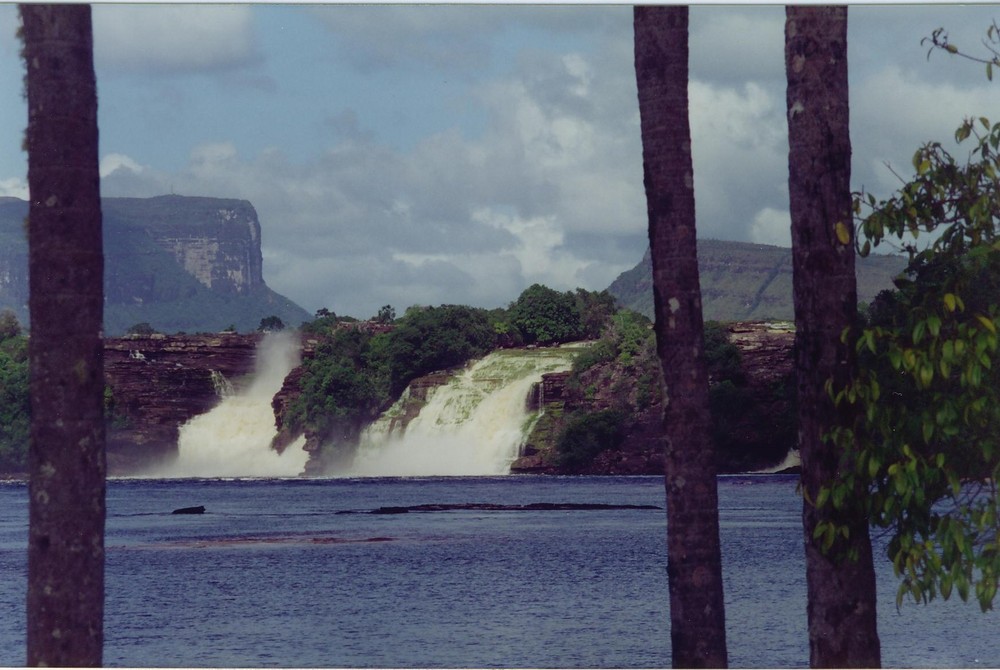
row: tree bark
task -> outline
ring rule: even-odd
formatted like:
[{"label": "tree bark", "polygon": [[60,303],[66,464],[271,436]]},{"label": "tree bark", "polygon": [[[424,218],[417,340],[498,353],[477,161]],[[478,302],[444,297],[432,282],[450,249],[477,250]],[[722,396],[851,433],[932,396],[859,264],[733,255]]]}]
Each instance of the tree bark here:
[{"label": "tree bark", "polygon": [[30,398],[31,404],[27,626],[27,665],[98,666],[102,662],[104,583],[105,445],[103,413],[103,256],[98,164],[97,104],[89,5],[21,5],[24,51],[27,72],[29,219]]},{"label": "tree bark", "polygon": [[640,111],[644,172],[652,263],[657,345],[663,371],[667,401],[664,418],[665,469],[668,527],[668,574],[670,598],[672,658],[673,667],[725,667],[727,660],[716,475],[710,431],[707,370],[704,357],[703,324],[697,256],[691,141],[688,114],[688,7],[635,7],[635,61]]},{"label": "tree bark", "polygon": [[[843,420],[825,388],[828,381],[841,388],[856,371],[854,347],[840,339],[845,329],[856,326],[857,304],[850,167],[851,157],[847,57],[847,7],[791,6],[786,9],[785,45],[789,139],[789,185],[792,234],[799,420],[799,446],[802,462],[803,518],[807,574],[810,663],[812,667],[879,667],[880,647],[876,626],[875,580],[868,523],[862,513],[813,507],[820,487],[833,481],[842,455],[834,445],[824,441],[823,434]],[[849,528],[849,539],[839,538],[828,552],[823,552],[820,539],[813,537],[817,524],[830,519]]]}]

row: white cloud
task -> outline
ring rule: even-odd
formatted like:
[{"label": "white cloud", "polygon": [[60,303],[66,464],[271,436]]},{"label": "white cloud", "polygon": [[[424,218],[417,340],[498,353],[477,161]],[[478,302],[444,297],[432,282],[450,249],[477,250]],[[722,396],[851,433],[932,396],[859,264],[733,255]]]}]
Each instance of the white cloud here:
[{"label": "white cloud", "polygon": [[138,162],[126,155],[115,153],[105,155],[100,161],[99,166],[99,173],[101,178],[104,178],[119,170],[136,173],[141,173],[144,169]]},{"label": "white cloud", "polygon": [[[559,288],[601,288],[638,261],[646,245],[646,216],[630,25],[626,11],[527,9],[318,7],[307,10],[329,24],[335,49],[356,68],[462,72],[462,109],[482,119],[464,126],[461,121],[397,147],[368,129],[364,106],[330,108],[324,135],[310,155],[291,157],[278,150],[254,150],[217,127],[199,139],[183,168],[166,174],[121,154],[106,156],[101,168],[108,194],[151,195],[164,192],[246,198],[256,206],[262,219],[266,280],[310,310],[324,307],[364,317],[388,302],[400,309],[415,303],[456,302],[491,307],[507,303],[534,280]],[[788,245],[787,151],[782,44],[783,11],[773,8],[692,9],[692,80],[689,85],[699,231],[701,236]],[[928,139],[948,137],[963,113],[988,113],[992,96],[986,88],[935,85],[921,78],[917,68],[852,66],[852,112],[857,182],[887,159],[908,161],[921,133]],[[481,65],[497,55],[495,35],[513,28],[536,25],[584,16],[611,16],[587,27],[589,43],[575,42],[564,48],[519,48],[515,57],[466,86]],[[251,55],[252,37],[234,20],[228,26]],[[446,58],[466,58],[461,64],[447,65]]]},{"label": "white cloud", "polygon": [[787,210],[779,210],[766,206],[755,214],[751,228],[751,239],[754,243],[786,247],[791,247],[791,235],[790,228],[791,224],[790,215]]},{"label": "white cloud", "polygon": [[783,78],[784,42],[784,9],[780,6],[761,6],[741,7],[727,6],[694,6],[690,12],[690,67],[692,76],[700,79],[733,84],[779,78]]},{"label": "white cloud", "polygon": [[232,69],[255,62],[258,58],[253,27],[253,16],[250,6],[237,4],[223,5],[147,5],[97,4],[93,10],[95,57],[98,67],[117,71],[151,73],[182,73]]},{"label": "white cloud", "polygon": [[787,141],[783,99],[770,90],[756,83],[728,86],[694,80],[689,86],[692,145],[699,236],[721,239],[750,240],[753,214],[766,208],[787,209]]},{"label": "white cloud", "polygon": [[19,198],[23,200],[27,200],[29,196],[29,191],[27,183],[23,179],[17,178],[9,178],[5,179],[0,179],[0,197],[12,197]]},{"label": "white cloud", "polygon": [[948,83],[936,84],[921,79],[912,71],[905,71],[897,65],[889,65],[857,78],[852,83],[851,96],[852,104],[851,115],[852,146],[861,148],[861,155],[869,157],[867,161],[855,161],[854,183],[884,194],[900,185],[898,180],[886,166],[887,161],[905,179],[912,174],[911,160],[914,152],[925,142],[939,141],[950,150],[954,149],[953,133],[965,117],[996,116],[996,91],[994,85],[983,79],[979,86],[961,87]]}]

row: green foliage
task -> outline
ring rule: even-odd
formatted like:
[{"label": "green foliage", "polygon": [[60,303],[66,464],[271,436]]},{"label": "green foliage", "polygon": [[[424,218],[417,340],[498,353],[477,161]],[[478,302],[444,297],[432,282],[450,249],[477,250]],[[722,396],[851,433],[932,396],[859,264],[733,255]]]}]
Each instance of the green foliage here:
[{"label": "green foliage", "polygon": [[0,330],[0,471],[26,471],[26,465],[30,426],[29,369],[27,338],[20,334],[20,328],[15,318],[12,323],[4,312],[0,317],[3,326]]},{"label": "green foliage", "polygon": [[493,349],[496,341],[495,331],[486,310],[462,306],[447,305],[408,311],[391,332],[377,336],[372,344],[374,364],[383,369],[388,377],[392,394],[397,397],[413,379],[428,373],[461,365],[471,359],[483,356]]},{"label": "green foliage", "polygon": [[706,363],[711,380],[729,381],[738,384],[743,384],[745,380],[742,367],[742,359],[740,351],[730,340],[727,330],[723,325],[715,321],[709,321],[704,324],[704,347]]},{"label": "green foliage", "polygon": [[534,284],[525,290],[509,308],[510,323],[520,331],[526,344],[549,344],[579,340],[583,337],[584,330],[576,296],[571,292],[561,293],[539,284]]},{"label": "green foliage", "polygon": [[651,346],[655,347],[655,340],[651,321],[643,315],[628,309],[623,309],[614,314],[612,318],[605,321],[605,328],[601,338],[593,345],[584,351],[574,360],[573,369],[574,373],[579,374],[600,363],[616,361],[626,367],[632,367],[645,358],[644,353]]},{"label": "green foliage", "polygon": [[574,360],[572,366],[573,373],[577,375],[597,365],[613,361],[617,358],[618,352],[616,343],[610,337],[605,337],[583,350]]},{"label": "green foliage", "polygon": [[596,339],[600,337],[604,329],[618,310],[615,298],[606,290],[600,292],[590,291],[577,287],[575,294],[576,305],[580,318],[581,337],[585,339]]},{"label": "green foliage", "polygon": [[396,317],[395,309],[390,305],[384,305],[379,310],[373,320],[378,323],[385,324],[392,323]]},{"label": "green foliage", "polygon": [[5,309],[0,312],[0,341],[19,336],[22,331],[21,326],[16,316],[12,310]]},{"label": "green foliage", "polygon": [[[896,599],[901,603],[907,593],[920,602],[957,592],[963,600],[973,593],[983,610],[991,608],[1000,575],[1000,531],[996,482],[1000,472],[1000,373],[997,325],[1000,320],[1000,185],[996,179],[1000,169],[1000,127],[980,118],[964,122],[955,133],[960,143],[974,136],[976,143],[966,163],[960,165],[938,142],[925,145],[914,155],[915,176],[888,200],[877,202],[873,196],[857,195],[855,209],[872,208],[859,224],[865,239],[862,254],[891,236],[902,242],[909,255],[909,265],[895,292],[880,295],[870,307],[869,321],[854,337],[860,358],[859,375],[845,388],[828,388],[845,415],[844,424],[829,435],[844,449],[841,477],[819,493],[816,505],[832,504],[837,510],[860,504],[874,524],[890,529],[889,553],[901,582]],[[828,547],[844,529],[831,522],[816,529]],[[860,501],[848,494],[857,484],[869,488],[871,495]],[[924,248],[917,247],[918,236],[933,233]]]},{"label": "green foliage", "polygon": [[147,336],[156,333],[156,330],[147,322],[142,322],[133,325],[128,328],[126,332],[127,335],[132,335]]},{"label": "green foliage", "polygon": [[618,448],[624,436],[624,417],[620,412],[613,410],[604,410],[596,412],[580,414],[570,418],[558,439],[556,447],[559,454],[559,465],[570,470],[575,470],[585,467],[602,451]]},{"label": "green foliage", "polygon": [[284,421],[292,432],[306,431],[337,443],[343,448],[356,439],[361,429],[394,401],[414,378],[435,371],[461,365],[471,359],[485,355],[493,348],[495,333],[484,310],[458,306],[412,309],[389,331],[374,336],[359,329],[343,325],[351,322],[325,310],[313,321],[303,325],[302,331],[320,339],[313,356],[303,362],[304,371],[300,383],[301,393],[288,409]]},{"label": "green foliage", "polygon": [[518,347],[524,344],[523,337],[520,331],[511,323],[509,314],[506,309],[500,308],[489,310],[488,315],[496,336],[496,343],[498,347]]},{"label": "green foliage", "polygon": [[354,322],[355,320],[348,317],[339,317],[334,313],[324,308],[316,312],[316,318],[311,321],[303,323],[300,328],[301,333],[316,335],[328,335],[338,328],[338,324],[346,322]]},{"label": "green foliage", "polygon": [[272,315],[262,319],[257,329],[260,332],[272,332],[284,330],[285,326],[284,322],[276,315]]},{"label": "green foliage", "polygon": [[308,431],[324,438],[350,441],[356,438],[363,424],[376,417],[388,396],[387,381],[378,368],[369,365],[372,337],[355,329],[341,329],[332,333],[318,345],[314,355],[303,362],[303,374],[300,381],[301,393],[291,404],[284,418],[285,423],[293,432]]}]

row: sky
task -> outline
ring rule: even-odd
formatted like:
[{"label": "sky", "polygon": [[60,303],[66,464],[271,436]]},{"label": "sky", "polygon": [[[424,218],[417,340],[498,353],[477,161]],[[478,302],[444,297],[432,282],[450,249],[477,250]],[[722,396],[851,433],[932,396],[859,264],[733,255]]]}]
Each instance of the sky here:
[{"label": "sky", "polygon": [[[401,5],[165,5],[96,5],[93,10],[103,195],[144,197],[171,193],[246,199],[254,205],[261,221],[265,282],[305,308],[367,318],[389,303],[401,314],[410,305],[464,304],[489,308],[506,306],[533,282],[559,289],[601,290],[640,260],[648,244],[630,6]],[[783,33],[784,13],[781,6],[692,6],[690,17],[690,107],[698,232],[701,237],[789,246]],[[851,6],[848,14],[853,187],[886,197],[912,169],[910,159],[922,142],[937,141],[965,156],[949,139],[965,116],[985,116],[1000,122],[1000,81],[989,83],[983,66],[929,50],[920,41],[942,26],[961,47],[977,53],[1000,5]],[[27,197],[26,156],[20,148],[26,119],[15,5],[0,3],[0,77],[8,102],[0,106],[0,196]]]}]

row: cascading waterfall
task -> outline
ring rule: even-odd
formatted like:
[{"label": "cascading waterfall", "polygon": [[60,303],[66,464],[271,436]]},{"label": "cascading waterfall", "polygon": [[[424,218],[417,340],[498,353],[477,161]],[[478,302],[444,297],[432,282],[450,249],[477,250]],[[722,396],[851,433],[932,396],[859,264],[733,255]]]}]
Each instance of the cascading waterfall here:
[{"label": "cascading waterfall", "polygon": [[352,476],[475,476],[507,474],[524,440],[529,416],[526,403],[532,384],[539,382],[545,373],[568,370],[578,349],[573,346],[527,350],[503,350],[493,353],[457,374],[446,384],[431,391],[427,403],[401,433],[395,425],[401,401],[364,432],[353,464],[348,472],[336,474]]},{"label": "cascading waterfall", "polygon": [[247,389],[236,391],[215,379],[223,401],[210,411],[193,418],[180,427],[177,460],[151,475],[159,477],[287,477],[301,475],[309,455],[302,449],[305,439],[301,438],[289,446],[280,454],[269,446],[276,432],[271,402],[287,375],[299,362],[299,341],[293,333],[275,333],[266,335],[258,346],[253,376]]}]

